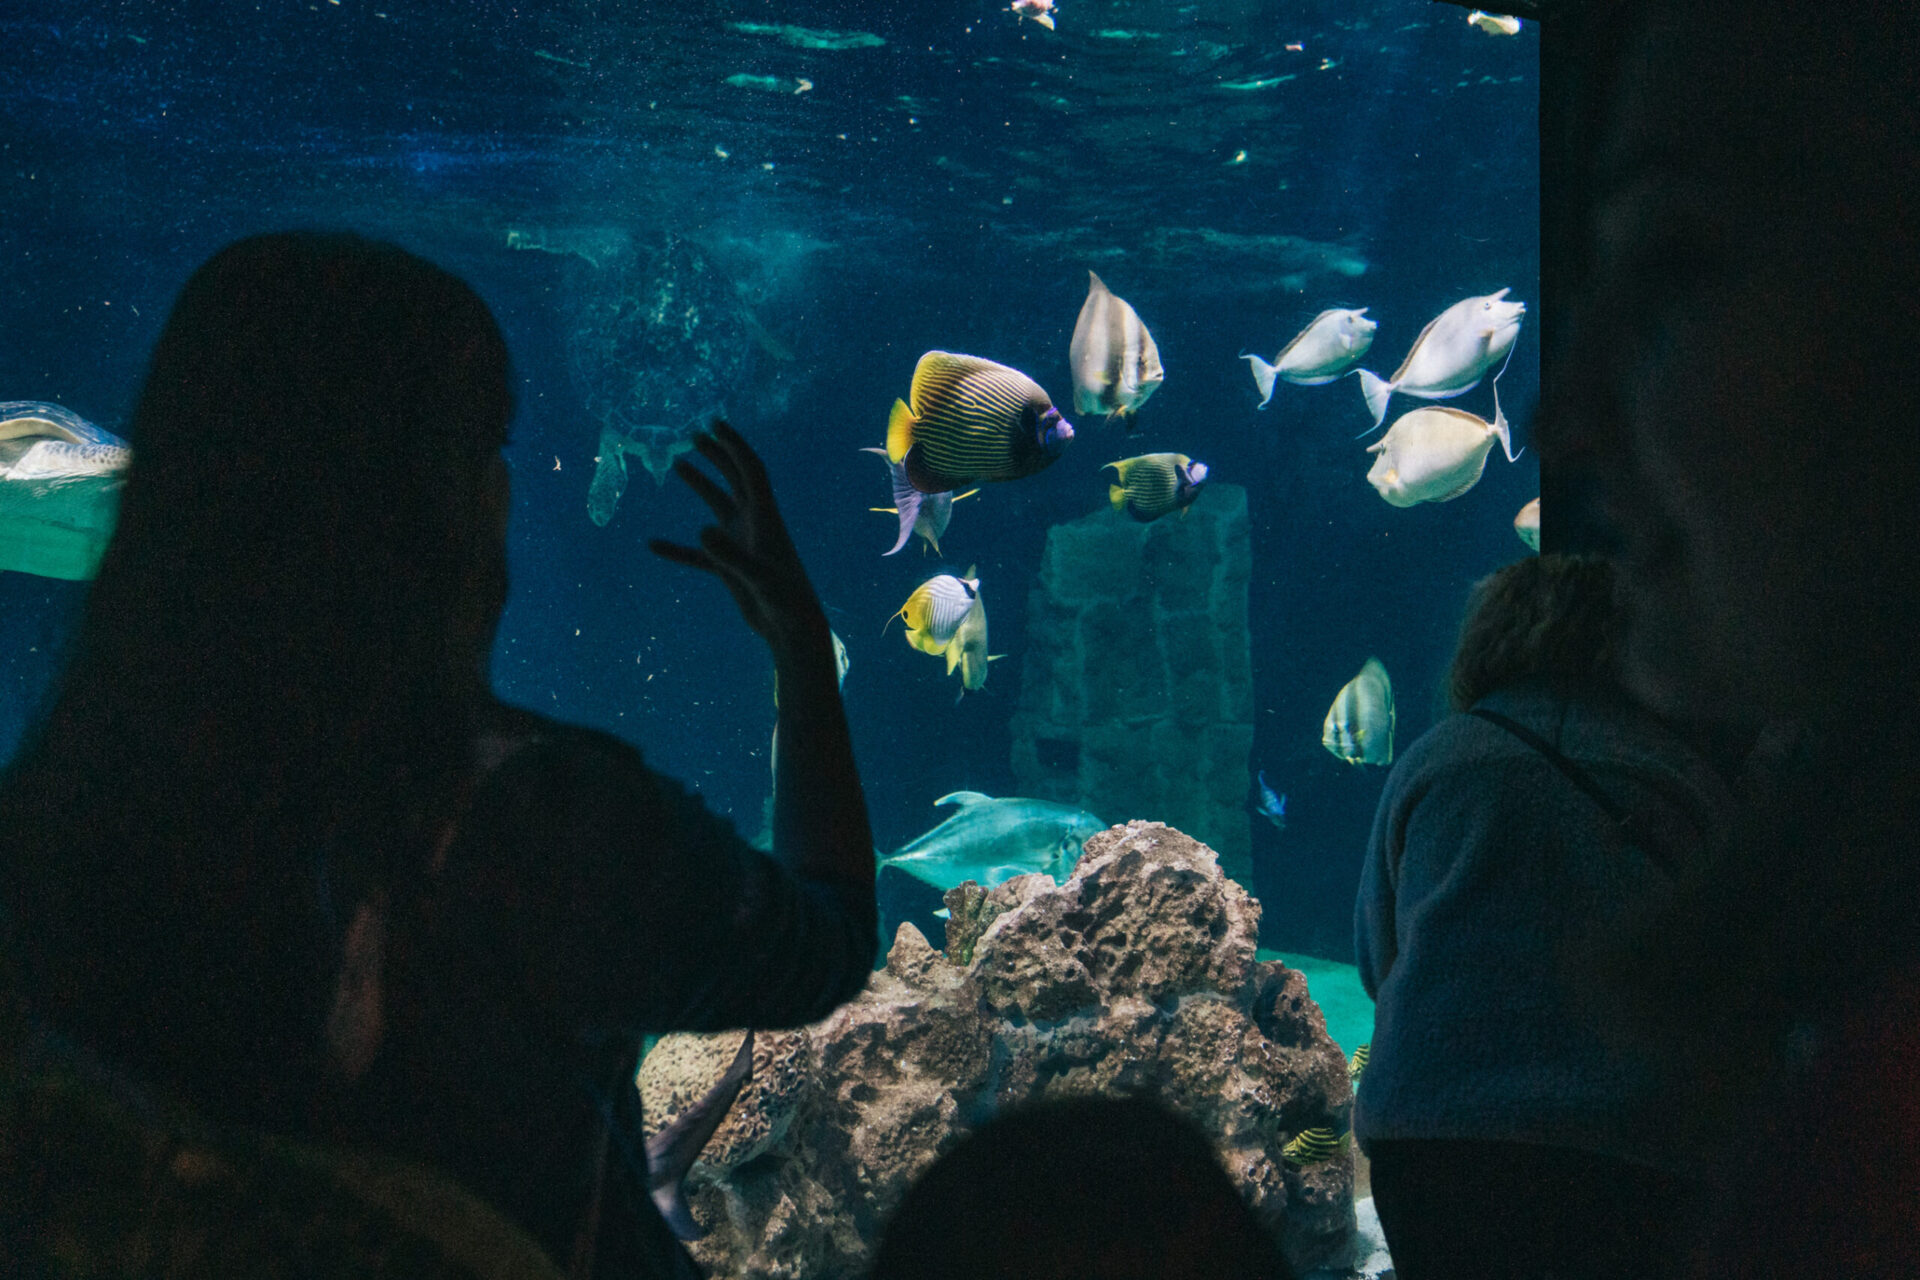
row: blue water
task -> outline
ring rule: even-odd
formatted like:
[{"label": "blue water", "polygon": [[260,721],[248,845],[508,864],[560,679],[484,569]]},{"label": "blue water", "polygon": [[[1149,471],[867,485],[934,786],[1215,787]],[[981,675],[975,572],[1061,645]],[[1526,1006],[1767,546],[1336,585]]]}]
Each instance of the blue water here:
[{"label": "blue water", "polygon": [[[582,257],[508,249],[508,231],[626,233],[644,247],[678,236],[707,264],[702,305],[746,307],[769,341],[722,323],[725,407],[766,455],[790,523],[853,660],[845,691],[879,843],[893,848],[934,823],[933,798],[958,789],[1012,793],[1007,731],[1019,684],[1026,596],[1048,527],[1101,505],[1100,464],[1131,452],[1177,448],[1250,491],[1257,738],[1250,763],[1290,796],[1285,832],[1254,821],[1254,888],[1264,903],[1263,942],[1289,954],[1351,959],[1351,898],[1383,771],[1339,763],[1318,742],[1328,701],[1371,652],[1393,673],[1402,749],[1431,722],[1465,587],[1523,551],[1509,522],[1539,488],[1534,456],[1492,460],[1479,486],[1456,502],[1398,511],[1366,486],[1358,383],[1280,388],[1264,412],[1239,351],[1272,352],[1322,308],[1365,305],[1381,327],[1367,366],[1388,373],[1427,320],[1454,300],[1506,286],[1538,309],[1537,33],[1493,39],[1430,0],[1187,3],[1062,0],[1053,33],[987,3],[645,5],[623,20],[587,4],[86,3],[16,0],[1,13],[0,168],[9,191],[0,247],[0,399],[54,400],[111,429],[122,427],[171,296],[197,263],[238,235],[295,225],[345,226],[397,240],[471,280],[499,314],[515,359],[513,590],[493,670],[509,699],[626,737],[754,834],[767,788],[771,672],[719,586],[651,558],[646,537],[692,535],[703,509],[638,471],[608,527],[588,522],[585,499],[599,432],[567,352],[594,269]],[[1155,335],[1169,375],[1125,444],[1091,419],[1059,465],[959,508],[942,566],[910,549],[883,560],[893,535],[879,465],[867,455],[924,349],[971,351],[1024,369],[1070,408],[1067,346],[1091,267],[1135,306]],[[923,576],[978,562],[1000,662],[985,695],[954,706],[954,681],[880,627]],[[10,753],[43,700],[84,587],[0,572],[0,756]],[[1500,390],[1524,445],[1540,344],[1530,316]],[[862,48],[808,49],[760,28],[785,26],[878,36]],[[1485,386],[1453,403],[1490,417]]]}]

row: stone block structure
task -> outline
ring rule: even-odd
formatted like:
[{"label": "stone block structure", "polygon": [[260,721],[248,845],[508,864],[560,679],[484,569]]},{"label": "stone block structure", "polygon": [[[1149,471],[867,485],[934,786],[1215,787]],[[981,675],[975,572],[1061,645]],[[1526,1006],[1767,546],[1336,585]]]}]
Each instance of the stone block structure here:
[{"label": "stone block structure", "polygon": [[1251,886],[1250,776],[1248,761],[1255,733],[1248,600],[1252,554],[1245,488],[1210,483],[1187,513],[1144,524],[1107,509],[1049,530],[1039,574],[1029,596],[1020,697],[1011,725],[1013,770],[1022,794],[1082,806],[1110,821],[1145,819],[1173,824],[1216,850],[1226,873]]}]

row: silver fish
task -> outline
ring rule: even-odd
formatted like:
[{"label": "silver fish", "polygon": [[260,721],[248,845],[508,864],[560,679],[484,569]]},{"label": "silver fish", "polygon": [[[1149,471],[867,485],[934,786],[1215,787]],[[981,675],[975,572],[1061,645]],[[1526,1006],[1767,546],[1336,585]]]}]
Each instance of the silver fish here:
[{"label": "silver fish", "polygon": [[0,568],[66,580],[93,579],[114,527],[131,452],[125,441],[59,406],[38,401],[0,402]]},{"label": "silver fish", "polygon": [[937,555],[941,552],[939,540],[950,522],[953,503],[979,492],[975,489],[957,495],[950,492],[926,494],[916,489],[908,477],[905,464],[890,460],[884,447],[866,447],[862,451],[878,455],[889,468],[894,508],[870,508],[870,510],[898,515],[899,531],[896,542],[884,555],[893,555],[905,546],[911,535],[918,533]]},{"label": "silver fish", "polygon": [[676,1237],[684,1242],[700,1239],[706,1234],[692,1216],[682,1188],[686,1176],[752,1074],[753,1030],[749,1029],[730,1066],[702,1098],[694,1102],[645,1143],[650,1196]]},{"label": "silver fish", "polygon": [[1530,549],[1537,552],[1540,545],[1540,499],[1536,497],[1524,505],[1515,516],[1514,525],[1516,533]]},{"label": "silver fish", "polygon": [[1395,714],[1391,684],[1386,670],[1377,658],[1369,657],[1358,674],[1344,686],[1336,696],[1323,723],[1323,746],[1338,758],[1350,763],[1385,765],[1392,761]]},{"label": "silver fish", "polygon": [[1323,385],[1344,376],[1371,346],[1378,323],[1365,318],[1366,308],[1352,309],[1329,309],[1319,314],[1279,352],[1271,364],[1254,354],[1244,354],[1263,398],[1257,408],[1264,408],[1270,399],[1276,377],[1297,385]]},{"label": "silver fish", "polygon": [[1423,407],[1403,415],[1368,452],[1377,455],[1366,477],[1388,504],[1403,508],[1426,502],[1444,502],[1460,496],[1479,482],[1494,440],[1499,439],[1509,460],[1514,460],[1509,427],[1495,398],[1495,419],[1491,423],[1463,410],[1442,406]]},{"label": "silver fish", "polygon": [[1383,423],[1390,395],[1396,392],[1431,399],[1452,398],[1473,388],[1488,370],[1508,357],[1517,338],[1525,310],[1525,303],[1504,301],[1509,289],[1503,288],[1493,294],[1466,298],[1450,306],[1426,325],[1391,378],[1384,380],[1366,370],[1359,371],[1363,394],[1374,423],[1367,434]]},{"label": "silver fish", "polygon": [[988,888],[1020,874],[1043,873],[1062,883],[1069,878],[1087,838],[1107,828],[1094,814],[1065,804],[1015,797],[993,798],[978,792],[960,791],[939,798],[935,806],[957,806],[957,811],[942,823],[891,854],[879,855],[881,865],[892,865],[943,891],[970,879]]},{"label": "silver fish", "polygon": [[1109,291],[1097,274],[1089,270],[1090,286],[1070,343],[1070,362],[1073,375],[1075,408],[1078,413],[1105,412],[1108,422],[1120,421],[1132,429],[1131,417],[1164,381],[1164,371],[1154,341],[1132,306]]}]

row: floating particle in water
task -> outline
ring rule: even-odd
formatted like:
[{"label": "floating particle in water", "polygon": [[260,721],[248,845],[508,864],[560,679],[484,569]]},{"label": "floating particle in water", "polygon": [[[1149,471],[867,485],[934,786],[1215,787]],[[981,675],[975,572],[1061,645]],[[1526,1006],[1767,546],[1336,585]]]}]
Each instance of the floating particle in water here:
[{"label": "floating particle in water", "polygon": [[730,153],[716,144],[713,149],[714,154],[719,158],[724,160],[730,158]]}]

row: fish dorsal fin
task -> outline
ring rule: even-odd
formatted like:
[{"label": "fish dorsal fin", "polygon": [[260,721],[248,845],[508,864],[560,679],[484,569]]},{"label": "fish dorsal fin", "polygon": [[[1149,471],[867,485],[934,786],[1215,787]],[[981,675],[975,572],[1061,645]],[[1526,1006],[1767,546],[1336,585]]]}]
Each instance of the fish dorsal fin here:
[{"label": "fish dorsal fin", "polygon": [[948,806],[967,806],[991,802],[992,798],[986,794],[973,791],[956,791],[939,798],[934,803],[935,807]]},{"label": "fish dorsal fin", "polygon": [[1281,350],[1272,363],[1277,366],[1284,362],[1287,355],[1296,346],[1325,319],[1329,316],[1347,309],[1339,308],[1329,308],[1318,314],[1291,339]]},{"label": "fish dorsal fin", "polygon": [[1090,283],[1089,288],[1090,294],[1097,293],[1105,293],[1110,294],[1111,292],[1098,275],[1089,268]]}]

